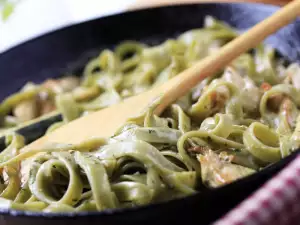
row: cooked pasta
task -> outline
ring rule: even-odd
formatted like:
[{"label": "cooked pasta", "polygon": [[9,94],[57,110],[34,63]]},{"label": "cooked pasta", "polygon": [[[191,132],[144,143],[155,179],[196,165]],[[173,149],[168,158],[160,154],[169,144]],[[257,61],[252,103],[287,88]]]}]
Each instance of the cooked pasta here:
[{"label": "cooked pasta", "polygon": [[296,63],[286,66],[282,60],[275,58],[275,50],[261,44],[253,52],[243,54],[219,73],[201,82],[186,95],[170,106],[159,117],[153,113],[160,102],[159,98],[136,117],[129,118],[109,139],[95,137],[75,145],[65,144],[50,144],[40,149],[21,151],[26,139],[15,131],[20,127],[36,122],[44,115],[49,116],[61,113],[63,120],[53,124],[48,129],[48,133],[73,120],[94,111],[118,103],[123,99],[143,92],[172,78],[198,60],[217,51],[225,43],[236,37],[238,33],[225,24],[207,16],[204,28],[188,31],[178,37],[153,47],[135,41],[127,41],[117,46],[114,51],[104,50],[86,65],[81,79],[73,76],[56,80],[49,80],[40,85],[29,83],[19,92],[7,98],[0,106],[3,133],[7,147],[0,154],[0,207],[20,210],[57,212],[101,211],[101,210],[142,205],[183,197],[197,192],[204,188],[217,188],[256,172],[268,165],[278,161],[300,147],[300,66]]}]

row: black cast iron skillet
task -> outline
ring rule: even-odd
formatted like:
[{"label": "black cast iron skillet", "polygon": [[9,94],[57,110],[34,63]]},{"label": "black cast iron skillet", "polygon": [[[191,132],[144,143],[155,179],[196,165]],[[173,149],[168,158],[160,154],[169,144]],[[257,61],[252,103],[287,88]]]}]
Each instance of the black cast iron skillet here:
[{"label": "black cast iron skillet", "polygon": [[[125,13],[98,19],[72,26],[47,34],[18,46],[0,55],[0,99],[16,91],[27,81],[40,82],[50,77],[56,77],[68,72],[79,74],[84,64],[92,57],[97,55],[102,48],[111,48],[121,41],[130,39],[144,42],[148,44],[157,44],[168,38],[173,37],[189,29],[202,27],[205,15],[211,15],[222,20],[239,29],[244,30],[252,26],[276,11],[278,7],[259,4],[196,4],[191,5],[164,7]],[[61,225],[65,224],[80,225],[86,224],[90,225],[139,224],[208,224],[219,218],[249,195],[290,162],[298,154],[297,152],[258,173],[218,189],[202,192],[192,196],[163,203],[150,205],[137,208],[111,210],[95,213],[83,213],[75,215],[66,213],[49,215],[42,213],[11,211],[0,211],[0,225]],[[275,35],[267,39],[267,43],[276,48],[279,53],[289,61],[299,61],[300,57],[299,51],[300,45],[300,19],[288,26]],[[50,124],[60,119],[60,115],[22,129],[18,132],[26,136],[28,143],[42,135]],[[4,144],[4,140],[0,138],[0,149]]]}]

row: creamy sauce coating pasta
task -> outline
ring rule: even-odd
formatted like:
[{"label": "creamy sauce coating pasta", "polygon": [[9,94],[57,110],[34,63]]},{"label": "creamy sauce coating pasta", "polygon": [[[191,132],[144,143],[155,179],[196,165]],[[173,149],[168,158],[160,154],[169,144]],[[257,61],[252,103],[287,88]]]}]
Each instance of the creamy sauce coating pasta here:
[{"label": "creamy sauce coating pasta", "polygon": [[201,82],[186,95],[167,108],[160,117],[153,114],[155,108],[159,103],[159,99],[137,117],[129,118],[110,139],[94,138],[76,145],[48,145],[43,148],[25,152],[18,151],[25,145],[24,138],[14,130],[38,121],[42,118],[61,113],[64,120],[53,124],[48,129],[48,133],[77,118],[117,103],[126,98],[143,92],[170,79],[202,58],[215,53],[223,45],[238,35],[234,29],[211,17],[207,17],[204,28],[187,31],[175,39],[170,39],[157,46],[150,46],[134,41],[126,41],[120,44],[113,50],[104,50],[86,65],[81,79],[72,75],[54,80],[48,80],[41,84],[28,83],[21,91],[5,99],[0,105],[1,133],[5,135],[7,147],[0,154],[0,207],[21,210],[52,212],[98,211],[116,208],[131,207],[183,197],[197,192],[204,188],[216,188],[256,172],[268,165],[278,161],[300,147],[300,66],[295,63],[286,66],[282,60],[275,58],[275,50],[267,46],[260,45],[251,53],[245,53],[217,74]]}]

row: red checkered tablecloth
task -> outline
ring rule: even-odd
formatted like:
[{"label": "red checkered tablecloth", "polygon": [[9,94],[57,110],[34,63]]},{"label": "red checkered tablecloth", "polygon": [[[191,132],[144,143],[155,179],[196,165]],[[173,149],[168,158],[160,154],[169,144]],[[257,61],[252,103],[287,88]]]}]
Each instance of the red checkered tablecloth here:
[{"label": "red checkered tablecloth", "polygon": [[273,178],[264,185],[247,199],[241,203],[222,218],[212,225],[295,225],[300,225],[300,156],[297,156],[291,163]]}]

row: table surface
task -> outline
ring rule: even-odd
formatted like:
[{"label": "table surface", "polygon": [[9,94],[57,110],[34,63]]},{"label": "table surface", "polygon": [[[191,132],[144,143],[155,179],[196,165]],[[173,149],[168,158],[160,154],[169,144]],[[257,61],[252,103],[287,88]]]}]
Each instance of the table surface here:
[{"label": "table surface", "polygon": [[[21,0],[11,17],[6,22],[0,20],[0,53],[16,45],[35,37],[52,30],[98,17],[120,12],[142,8],[174,4],[209,2],[217,2],[212,0],[112,0],[108,1],[90,0]],[[271,4],[282,5],[289,0],[248,0],[245,2],[261,2]],[[219,0],[219,2],[238,2],[238,0]]]}]

